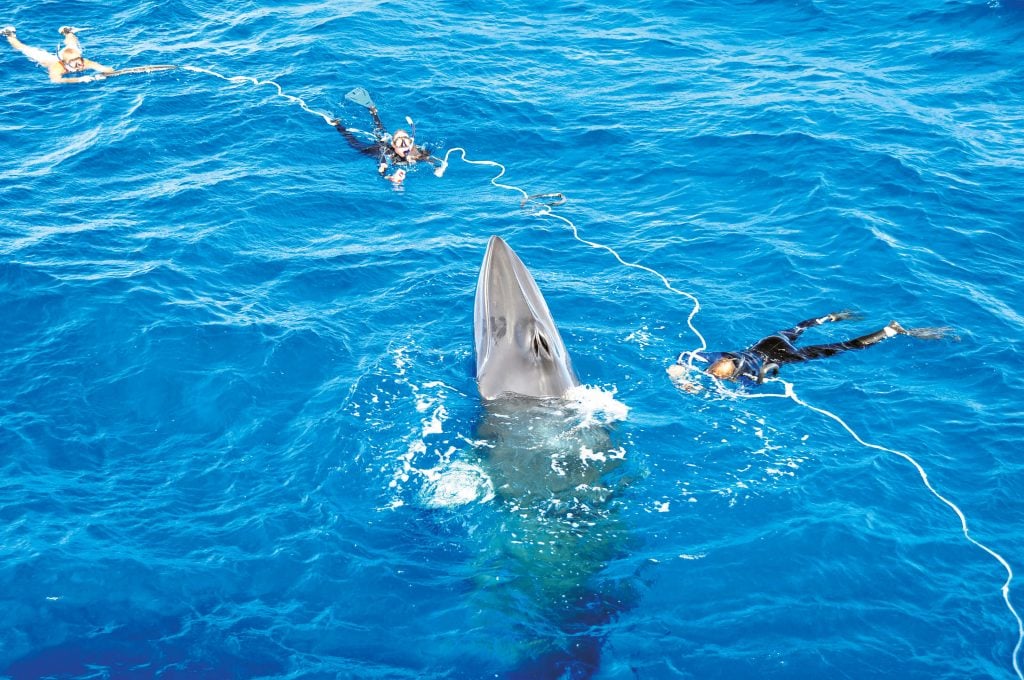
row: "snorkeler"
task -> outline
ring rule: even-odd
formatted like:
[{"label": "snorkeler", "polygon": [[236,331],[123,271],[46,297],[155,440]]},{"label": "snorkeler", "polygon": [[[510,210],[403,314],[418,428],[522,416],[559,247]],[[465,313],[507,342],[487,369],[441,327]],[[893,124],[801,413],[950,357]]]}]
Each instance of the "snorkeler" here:
[{"label": "snorkeler", "polygon": [[672,379],[683,379],[689,359],[709,364],[703,371],[721,380],[738,381],[747,386],[761,384],[766,377],[777,375],[781,365],[832,356],[845,351],[863,349],[897,335],[906,335],[923,339],[936,340],[945,337],[951,329],[947,328],[928,328],[906,329],[895,321],[872,333],[842,342],[798,347],[794,344],[805,330],[829,322],[834,322],[855,317],[850,311],[841,311],[801,322],[794,327],[763,338],[748,349],[737,352],[685,352],[680,355],[676,363],[667,370]]},{"label": "snorkeler", "polygon": [[[347,94],[346,98],[367,108],[371,115],[374,125],[373,134],[376,141],[368,142],[359,139],[338,119],[331,120],[331,124],[342,134],[352,147],[361,153],[375,157],[378,161],[378,173],[386,179],[397,184],[404,180],[406,173],[404,168],[412,165],[419,161],[425,161],[435,166],[434,175],[442,177],[445,167],[444,162],[431,155],[427,149],[415,145],[414,137],[404,130],[399,130],[389,135],[381,120],[376,107],[369,95],[363,88],[356,88]],[[415,124],[407,117],[413,131],[415,135]],[[397,166],[392,174],[388,174],[391,165]]]},{"label": "snorkeler", "polygon": [[90,82],[103,76],[87,76],[65,77],[69,74],[80,73],[88,69],[104,74],[113,73],[114,69],[83,57],[80,43],[75,33],[76,29],[68,26],[61,27],[58,32],[64,36],[64,46],[58,49],[57,54],[52,54],[42,49],[26,45],[17,38],[16,30],[12,25],[0,29],[0,34],[6,37],[10,45],[47,70],[51,81],[57,83],[75,83]]}]

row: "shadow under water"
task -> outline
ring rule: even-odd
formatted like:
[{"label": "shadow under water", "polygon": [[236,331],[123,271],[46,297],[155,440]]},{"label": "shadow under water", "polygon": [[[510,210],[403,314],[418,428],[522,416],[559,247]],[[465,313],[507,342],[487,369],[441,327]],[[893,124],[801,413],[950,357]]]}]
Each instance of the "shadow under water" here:
[{"label": "shadow under water", "polygon": [[500,669],[498,673],[511,678],[588,678],[598,669],[605,628],[630,599],[628,583],[618,582],[604,573],[607,563],[626,552],[627,528],[618,515],[619,493],[627,483],[626,448],[614,445],[609,429],[572,403],[559,400],[513,398],[487,402],[478,428],[477,463],[491,479],[500,512],[481,540],[479,562],[473,566],[476,580],[474,610],[484,617],[495,611],[506,613],[501,619],[513,622],[503,635],[495,636],[491,659],[505,659],[514,670]]}]

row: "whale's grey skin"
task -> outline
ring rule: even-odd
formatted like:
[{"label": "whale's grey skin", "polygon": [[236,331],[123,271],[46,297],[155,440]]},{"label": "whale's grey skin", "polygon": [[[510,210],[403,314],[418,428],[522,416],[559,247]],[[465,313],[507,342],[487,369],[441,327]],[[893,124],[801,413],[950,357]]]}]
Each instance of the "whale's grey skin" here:
[{"label": "whale's grey skin", "polygon": [[486,401],[514,395],[535,398],[560,398],[571,388],[579,384],[567,351],[541,292],[529,271],[508,244],[498,236],[491,236],[480,270],[476,293],[474,320],[476,359],[476,376],[481,397]]}]

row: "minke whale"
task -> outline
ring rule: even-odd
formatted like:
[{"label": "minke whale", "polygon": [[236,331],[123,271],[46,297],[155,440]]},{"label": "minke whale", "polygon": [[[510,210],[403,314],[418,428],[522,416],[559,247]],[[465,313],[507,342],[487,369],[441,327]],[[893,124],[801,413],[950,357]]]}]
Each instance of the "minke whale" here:
[{"label": "minke whale", "polygon": [[569,355],[544,298],[526,266],[503,239],[491,235],[480,269],[475,300],[474,326],[477,381],[483,407],[474,442],[477,466],[487,476],[499,509],[489,530],[479,528],[473,534],[481,543],[473,573],[480,575],[474,608],[482,614],[482,630],[497,622],[499,644],[483,652],[482,675],[531,678],[589,678],[598,671],[606,626],[631,599],[628,588],[615,577],[604,573],[606,565],[624,552],[628,531],[618,514],[615,492],[626,484],[625,448],[613,443],[609,429],[587,415],[586,390],[573,390],[580,385]]},{"label": "minke whale", "polygon": [[480,270],[475,299],[474,327],[476,358],[476,377],[481,397],[486,401],[515,396],[542,399],[563,397],[569,389],[580,385],[567,351],[542,294],[532,276],[515,252],[499,236],[491,236]]}]

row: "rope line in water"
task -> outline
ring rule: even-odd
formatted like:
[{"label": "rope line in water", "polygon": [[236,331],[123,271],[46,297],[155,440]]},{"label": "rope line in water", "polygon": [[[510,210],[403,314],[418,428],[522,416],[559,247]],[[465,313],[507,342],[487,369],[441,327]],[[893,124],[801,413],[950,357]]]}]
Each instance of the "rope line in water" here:
[{"label": "rope line in water", "polygon": [[291,102],[299,105],[302,109],[311,114],[321,117],[328,124],[332,124],[333,118],[326,113],[312,109],[308,106],[304,100],[296,96],[285,93],[282,88],[277,82],[270,80],[259,80],[253,77],[237,75],[235,76],[226,76],[211,70],[199,67],[185,65],[180,67],[184,70],[211,76],[233,83],[248,83],[258,87],[268,85],[273,86],[277,91],[277,96],[281,97]]},{"label": "rope line in water", "polygon": [[[931,483],[924,468],[909,454],[865,441],[839,416],[829,411],[809,404],[797,396],[791,383],[777,378],[771,381],[785,384],[785,394],[752,394],[730,391],[733,396],[744,398],[789,398],[796,404],[833,420],[845,429],[857,443],[864,447],[885,452],[903,458],[916,469],[926,489],[936,498],[951,509],[959,518],[965,539],[995,559],[1006,571],[1008,577],[1000,589],[1006,606],[1017,622],[1018,638],[1012,654],[1013,669],[1020,680],[1024,680],[1018,658],[1024,639],[1024,621],[1013,606],[1009,593],[1014,573],[1009,563],[997,552],[973,537],[970,533],[966,516],[957,505],[937,491]],[[570,228],[575,239],[591,247],[606,250],[622,265],[645,271],[659,278],[668,290],[686,297],[693,302],[693,308],[687,319],[687,325],[702,344],[699,348],[690,352],[690,368],[692,369],[693,353],[707,348],[706,340],[693,324],[693,320],[700,309],[700,304],[695,295],[675,288],[664,275],[647,266],[626,261],[611,247],[582,238],[576,225],[569,219],[551,210],[551,205],[561,205],[564,201],[564,195],[560,193],[530,195],[520,187],[502,183],[498,181],[506,172],[505,165],[489,160],[472,160],[467,157],[465,149],[456,146],[446,153],[443,167],[447,166],[449,156],[454,152],[458,152],[464,162],[473,165],[480,165],[498,168],[500,172],[489,181],[493,186],[522,194],[521,207],[530,201],[538,198],[559,197],[563,200],[556,203],[542,203],[538,214],[562,221]]]},{"label": "rope line in water", "polygon": [[732,392],[735,396],[749,399],[766,398],[787,398],[799,405],[833,420],[849,433],[854,440],[863,447],[880,451],[900,457],[912,465],[919,475],[926,489],[936,498],[951,509],[957,516],[961,524],[962,534],[967,541],[979,548],[996,560],[1006,570],[1007,578],[1000,590],[1007,608],[1016,620],[1018,631],[1018,638],[1012,654],[1012,664],[1017,677],[1024,680],[1018,658],[1024,639],[1024,621],[1014,607],[1010,598],[1010,586],[1014,577],[1013,569],[1003,556],[983,543],[974,538],[970,533],[966,516],[956,504],[937,491],[930,481],[924,468],[919,462],[907,453],[865,441],[841,417],[830,411],[807,403],[796,394],[792,384],[776,377],[769,382],[781,382],[785,388],[784,394],[751,394]]}]

